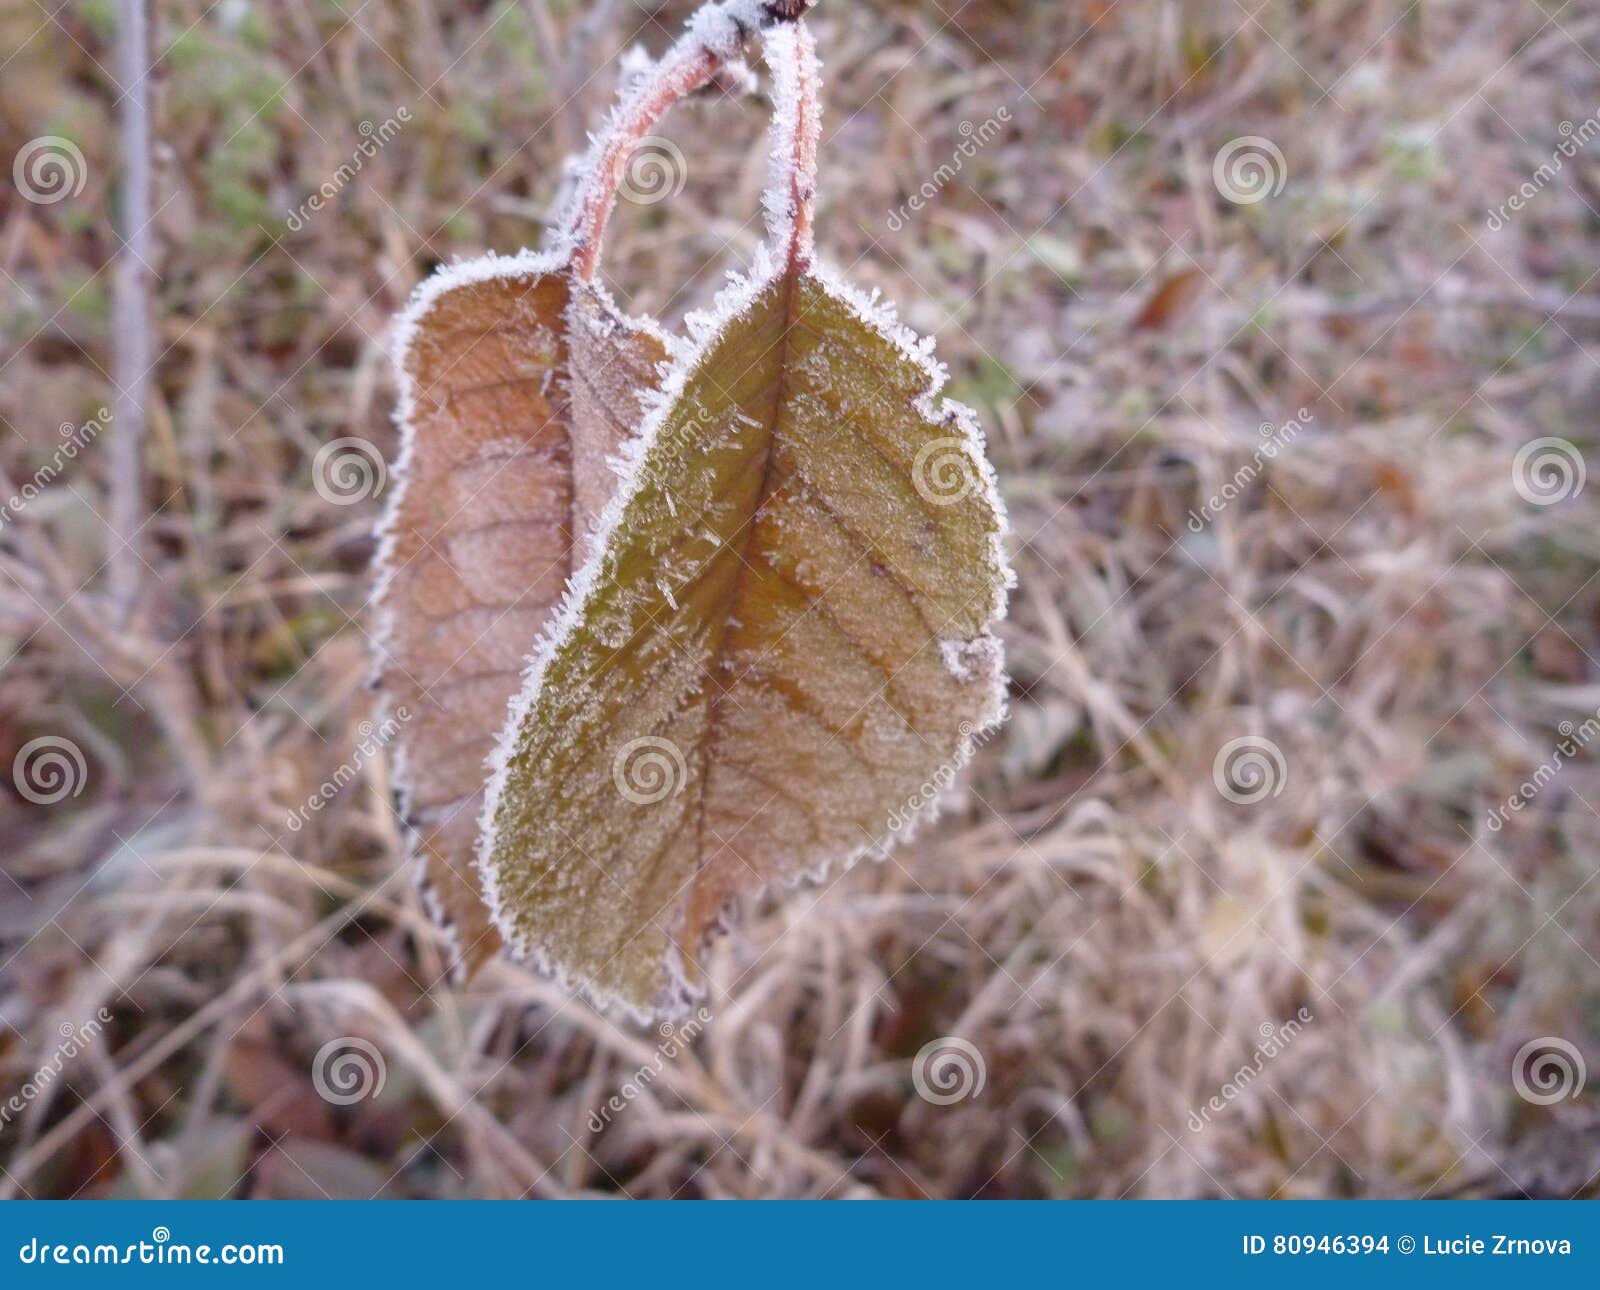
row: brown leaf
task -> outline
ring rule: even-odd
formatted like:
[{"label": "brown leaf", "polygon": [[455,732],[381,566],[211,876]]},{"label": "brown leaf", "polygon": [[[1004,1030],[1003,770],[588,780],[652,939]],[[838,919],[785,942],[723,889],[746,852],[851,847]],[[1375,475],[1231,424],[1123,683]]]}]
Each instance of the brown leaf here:
[{"label": "brown leaf", "polygon": [[1189,267],[1168,276],[1148,299],[1132,324],[1132,330],[1150,330],[1163,328],[1192,303],[1198,295],[1205,278],[1198,268]]},{"label": "brown leaf", "polygon": [[[645,1014],[676,1009],[699,982],[704,941],[735,896],[811,876],[883,848],[925,815],[1002,709],[1001,649],[988,627],[1003,609],[1008,576],[1001,547],[1002,511],[972,412],[936,398],[943,377],[917,339],[832,276],[811,268],[807,167],[796,165],[792,190],[768,195],[768,213],[791,211],[762,270],[724,293],[696,351],[677,360],[661,402],[630,452],[621,490],[516,703],[488,803],[481,858],[496,923],[515,949],[600,999]],[[779,85],[778,137],[803,155],[815,139],[815,119],[786,117],[807,95]],[[775,40],[810,51],[806,36],[780,31]]]},{"label": "brown leaf", "polygon": [[272,1036],[271,1026],[262,1020],[249,1023],[229,1044],[224,1060],[224,1069],[231,1092],[253,1122],[276,1134],[290,1134],[330,1141],[335,1137],[336,1131],[330,1104],[316,1092],[308,1067],[289,1062]]},{"label": "brown leaf", "polygon": [[525,661],[616,483],[609,461],[638,425],[643,397],[654,387],[667,342],[654,323],[624,317],[594,279],[605,225],[630,151],[670,106],[731,68],[752,30],[795,17],[805,6],[764,5],[756,12],[741,0],[702,9],[677,43],[632,86],[578,169],[582,176],[557,237],[557,252],[487,257],[443,269],[421,287],[401,321],[397,357],[400,372],[402,452],[379,556],[377,677],[397,721],[395,777],[429,912],[453,933],[452,965],[470,972],[494,953],[499,940],[483,909],[474,860],[486,754],[493,747]]},{"label": "brown leaf", "polygon": [[[638,418],[639,381],[652,381],[665,346],[653,326],[625,318],[601,291],[571,281],[565,258],[490,256],[446,269],[425,284],[402,323],[400,341],[402,455],[381,557],[379,677],[398,725],[395,775],[430,911],[454,933],[456,956],[469,973],[495,953],[499,943],[483,905],[473,861],[487,757],[501,729],[526,660],[573,567],[573,535],[586,533],[616,484],[608,461]],[[569,369],[568,316],[582,370]]]},{"label": "brown leaf", "polygon": [[572,463],[575,513],[579,518],[571,564],[576,568],[587,556],[594,523],[617,489],[617,476],[611,461],[642,424],[645,398],[659,386],[658,366],[667,358],[666,338],[652,320],[624,317],[601,287],[584,282],[575,287],[568,314],[571,373]]}]

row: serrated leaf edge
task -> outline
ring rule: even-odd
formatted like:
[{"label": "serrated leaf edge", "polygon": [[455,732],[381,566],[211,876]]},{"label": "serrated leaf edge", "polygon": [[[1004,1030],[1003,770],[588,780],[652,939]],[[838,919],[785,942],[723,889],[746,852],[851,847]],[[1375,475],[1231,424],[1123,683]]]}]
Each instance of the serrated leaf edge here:
[{"label": "serrated leaf edge", "polygon": [[[643,466],[697,364],[749,310],[758,296],[790,270],[763,242],[750,274],[731,274],[710,309],[686,318],[690,341],[669,337],[669,360],[661,388],[652,394],[639,430],[618,457],[619,487],[600,516],[590,559],[568,579],[563,597],[531,652],[520,690],[510,703],[506,724],[487,759],[490,775],[479,817],[478,868],[488,911],[510,954],[603,1010],[619,1012],[644,1025],[664,1016],[680,1016],[705,992],[691,983],[675,946],[666,955],[672,997],[644,1010],[553,959],[526,939],[501,899],[498,875],[491,861],[496,841],[495,817],[506,786],[518,735],[536,705],[550,661],[581,625],[584,605],[597,586],[611,540],[635,494],[646,481]],[[1010,524],[977,414],[968,406],[941,396],[949,370],[932,355],[932,344],[903,323],[890,304],[854,288],[826,263],[815,261],[804,271],[925,374],[929,384],[912,404],[929,421],[954,428],[977,466],[982,493],[998,521],[990,538],[990,560],[1001,575],[986,618],[990,624],[1005,619],[1008,592],[1017,582],[1004,551]],[[768,884],[767,890],[786,890],[848,871],[865,856],[879,858],[937,816],[950,795],[948,791],[932,796],[878,841],[827,861],[808,871]],[[984,718],[963,736],[951,763],[957,771],[969,763],[981,738],[1005,720],[1005,679],[1003,644],[989,632],[976,639],[993,642],[994,669]]]},{"label": "serrated leaf edge", "polygon": [[[370,683],[376,685],[393,653],[396,627],[390,589],[400,570],[396,558],[400,513],[411,483],[417,435],[415,420],[418,398],[416,383],[406,368],[406,358],[416,339],[423,317],[443,295],[460,288],[498,279],[565,272],[571,254],[564,248],[541,251],[525,249],[511,256],[493,252],[440,266],[414,288],[394,327],[388,353],[399,392],[392,418],[398,437],[398,450],[390,473],[392,488],[377,529],[378,545],[372,562],[376,573],[370,599],[375,608],[371,646]],[[446,955],[453,980],[464,974],[463,951],[457,929],[427,875],[427,866],[408,820],[411,814],[411,778],[408,747],[400,740],[393,752],[391,781],[406,842],[411,879],[430,921],[444,935]],[[380,689],[376,706],[379,723],[391,716],[393,705],[390,696]]]}]

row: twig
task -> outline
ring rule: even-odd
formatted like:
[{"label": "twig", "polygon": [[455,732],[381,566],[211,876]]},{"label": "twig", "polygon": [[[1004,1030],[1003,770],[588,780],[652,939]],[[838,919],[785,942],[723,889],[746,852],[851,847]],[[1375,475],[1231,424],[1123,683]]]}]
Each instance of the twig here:
[{"label": "twig", "polygon": [[813,208],[816,188],[818,143],[820,135],[820,70],[813,36],[799,19],[772,31],[766,37],[766,54],[774,76],[774,98],[772,174],[765,201],[769,231],[775,243],[787,242],[787,261],[794,269],[805,270],[814,255]]},{"label": "twig", "polygon": [[115,621],[125,622],[137,596],[141,563],[136,545],[141,519],[141,457],[153,354],[148,285],[152,239],[150,225],[150,132],[147,52],[148,38],[144,0],[119,0],[118,45],[122,166],[121,219],[123,244],[118,259],[115,281],[114,430],[110,439],[110,581]]},{"label": "twig", "polygon": [[568,226],[574,249],[573,270],[580,279],[591,280],[597,270],[601,243],[629,155],[645,135],[678,100],[712,83],[742,52],[744,44],[756,29],[796,22],[815,0],[722,0],[705,6],[692,17],[684,34],[627,94],[604,132],[596,138],[583,169],[583,187],[574,200]]}]

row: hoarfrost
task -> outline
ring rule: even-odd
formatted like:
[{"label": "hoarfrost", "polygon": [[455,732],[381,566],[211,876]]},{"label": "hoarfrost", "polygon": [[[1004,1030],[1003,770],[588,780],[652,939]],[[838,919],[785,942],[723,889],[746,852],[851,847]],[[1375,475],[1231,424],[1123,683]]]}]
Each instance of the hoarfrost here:
[{"label": "hoarfrost", "polygon": [[964,684],[970,683],[982,676],[992,674],[998,669],[1001,659],[1001,645],[997,638],[989,635],[968,639],[944,639],[939,641],[940,657],[946,669],[955,680]]}]

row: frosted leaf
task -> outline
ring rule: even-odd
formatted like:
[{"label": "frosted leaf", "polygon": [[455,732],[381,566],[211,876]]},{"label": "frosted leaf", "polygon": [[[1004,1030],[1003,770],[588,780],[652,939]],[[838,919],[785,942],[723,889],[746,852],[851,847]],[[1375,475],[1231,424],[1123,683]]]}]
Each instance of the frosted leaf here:
[{"label": "frosted leaf", "polygon": [[571,367],[572,467],[578,527],[574,529],[574,566],[586,559],[592,526],[616,490],[615,457],[642,422],[646,397],[657,387],[667,352],[666,338],[653,320],[624,317],[601,287],[584,282],[575,286],[567,314]]},{"label": "frosted leaf", "polygon": [[576,562],[572,536],[587,533],[616,486],[606,462],[639,419],[641,395],[655,382],[663,345],[651,323],[624,318],[601,291],[570,279],[564,258],[491,256],[446,268],[425,283],[401,321],[397,342],[402,452],[393,504],[384,522],[379,562],[377,677],[393,710],[409,713],[395,740],[395,778],[419,879],[431,916],[454,932],[453,965],[470,972],[495,952],[500,942],[486,915],[474,862],[486,766],[534,643],[560,600]]},{"label": "frosted leaf", "polygon": [[555,250],[544,256],[491,257],[443,271],[421,290],[400,327],[402,462],[381,549],[379,680],[411,717],[397,738],[396,773],[430,908],[458,929],[457,957],[469,970],[495,950],[498,935],[561,977],[641,1015],[677,1008],[697,985],[705,939],[740,893],[813,875],[879,850],[923,817],[1004,705],[1001,648],[987,628],[1004,610],[1003,516],[974,415],[937,397],[944,371],[889,311],[813,264],[810,207],[818,132],[814,49],[797,25],[769,33],[769,61],[778,73],[774,142],[785,156],[764,199],[772,237],[683,342],[621,314],[592,279],[622,148],[677,98],[725,75],[749,32],[798,15],[806,0],[726,0],[700,11],[677,46],[638,80],[592,147]]},{"label": "frosted leaf", "polygon": [[998,642],[995,637],[985,635],[970,639],[944,640],[939,642],[940,659],[949,673],[958,683],[970,683],[979,677],[997,671],[1002,665]]},{"label": "frosted leaf", "polygon": [[[486,258],[443,269],[421,287],[399,325],[395,353],[400,385],[401,453],[378,559],[376,676],[392,709],[411,714],[395,740],[395,779],[421,886],[431,913],[455,931],[455,950],[463,966],[476,966],[500,943],[480,905],[471,859],[486,756],[520,674],[527,645],[558,601],[567,575],[567,531],[572,505],[569,441],[555,376],[566,364],[563,315],[569,293],[558,259],[525,255]],[[498,582],[528,552],[527,574]]]},{"label": "frosted leaf", "polygon": [[427,908],[454,933],[453,965],[470,972],[499,946],[478,889],[475,853],[486,766],[531,649],[583,556],[596,518],[616,489],[612,460],[643,419],[645,398],[657,388],[670,342],[651,321],[627,319],[593,282],[604,223],[615,193],[617,159],[675,100],[703,85],[742,87],[749,74],[738,59],[748,34],[806,6],[784,0],[724,0],[703,10],[658,65],[628,60],[621,102],[581,163],[569,167],[559,231],[548,254],[487,257],[442,269],[420,288],[400,322],[395,353],[401,389],[398,485],[381,529],[375,675],[393,710],[409,713],[396,740],[395,779]]},{"label": "frosted leaf", "polygon": [[[644,1014],[675,1008],[697,985],[704,942],[730,901],[740,893],[815,875],[881,848],[919,817],[1002,708],[1001,648],[986,628],[1002,612],[1008,577],[1001,550],[1002,513],[974,419],[965,409],[935,402],[939,375],[908,336],[825,274],[791,265],[725,291],[703,344],[671,372],[664,397],[628,455],[625,482],[515,705],[486,808],[482,866],[495,922],[513,948],[602,999]],[[971,486],[954,499],[928,491],[915,470],[924,447],[947,441],[961,446]],[[663,794],[635,773],[645,749],[665,758],[650,764],[676,779]],[[840,392],[873,409],[871,417],[841,411]]]},{"label": "frosted leaf", "polygon": [[974,414],[936,398],[945,378],[928,347],[878,304],[814,265],[811,236],[820,83],[811,36],[797,23],[767,33],[768,61],[775,71],[774,172],[765,202],[770,232],[748,277],[735,277],[711,311],[690,321],[692,346],[677,347],[643,430],[622,454],[622,483],[512,708],[485,805],[479,862],[495,923],[512,948],[602,1002],[615,1002],[642,1016],[678,1009],[698,986],[704,942],[739,894],[824,873],[884,847],[927,815],[1003,706],[1002,649],[987,628],[1002,613],[1011,579],[1001,548],[1003,513]]}]

